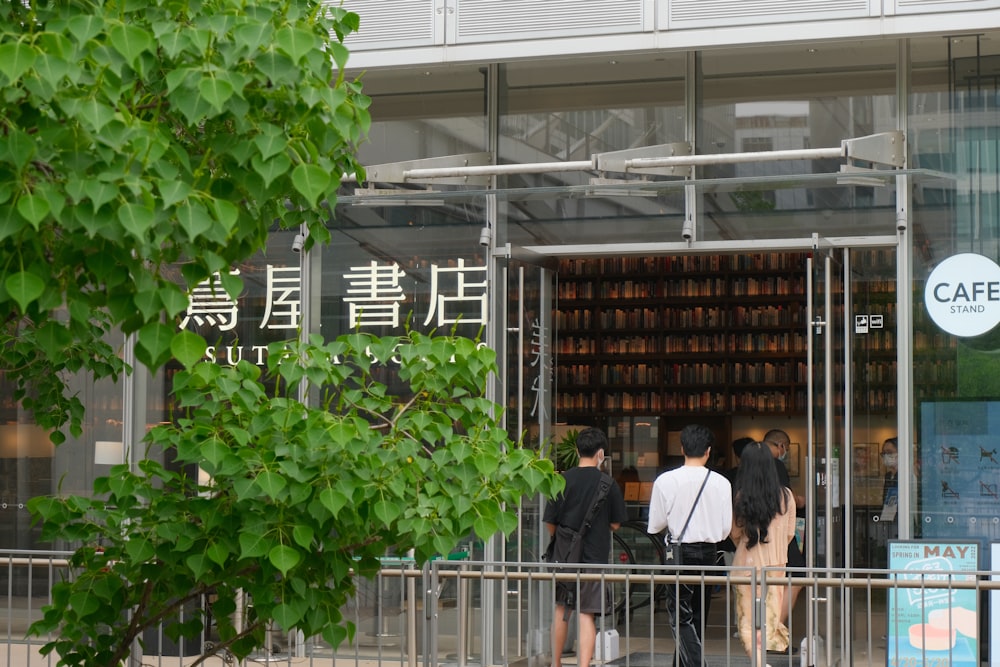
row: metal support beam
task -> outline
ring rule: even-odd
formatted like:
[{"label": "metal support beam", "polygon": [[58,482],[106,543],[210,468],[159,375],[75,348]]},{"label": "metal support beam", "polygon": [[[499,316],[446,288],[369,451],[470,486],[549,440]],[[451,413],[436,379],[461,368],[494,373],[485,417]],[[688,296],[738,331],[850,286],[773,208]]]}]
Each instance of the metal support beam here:
[{"label": "metal support beam", "polygon": [[[431,179],[438,184],[473,185],[486,187],[489,183],[489,176],[496,172],[490,171],[493,156],[488,152],[478,152],[421,159],[369,166],[365,168],[367,182],[401,183],[419,183],[426,182],[422,178]],[[433,176],[411,176],[411,172],[427,172],[459,170],[473,170],[478,167],[486,167],[487,171],[476,173],[472,171],[464,171]]]},{"label": "metal support beam", "polygon": [[[688,157],[692,152],[692,145],[688,142],[678,142],[674,143],[603,153],[593,156],[597,171],[628,173],[636,171],[631,167],[636,161],[645,158],[661,158],[665,156],[673,157],[677,156]],[[683,177],[693,177],[693,172],[690,165],[684,166],[670,166],[662,168],[643,168],[644,173]]]},{"label": "metal support beam", "polygon": [[683,142],[592,155],[591,160],[493,165],[491,153],[475,153],[424,159],[366,167],[367,181],[395,183],[427,183],[488,186],[490,176],[587,171],[663,174],[690,177],[693,167],[710,165],[838,158],[857,160],[898,168],[905,163],[905,136],[899,130],[841,141],[841,147],[698,155],[691,155],[691,143]]}]

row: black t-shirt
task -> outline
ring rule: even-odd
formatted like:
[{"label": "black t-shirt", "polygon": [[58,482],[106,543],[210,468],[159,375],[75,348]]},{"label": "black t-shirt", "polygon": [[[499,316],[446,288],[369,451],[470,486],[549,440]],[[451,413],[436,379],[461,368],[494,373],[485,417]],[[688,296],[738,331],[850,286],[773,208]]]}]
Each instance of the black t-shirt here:
[{"label": "black t-shirt", "polygon": [[[575,529],[579,528],[592,506],[603,473],[594,466],[573,468],[563,473],[566,483],[564,491],[552,502],[547,505],[543,518],[544,522],[558,525],[562,525]],[[583,563],[607,563],[611,547],[611,533],[609,525],[613,523],[623,523],[629,518],[620,487],[612,482],[605,500],[596,513],[590,528],[584,536],[581,559]]]},{"label": "black t-shirt", "polygon": [[791,488],[790,477],[785,463],[778,459],[774,458],[775,467],[780,484],[785,487]]}]

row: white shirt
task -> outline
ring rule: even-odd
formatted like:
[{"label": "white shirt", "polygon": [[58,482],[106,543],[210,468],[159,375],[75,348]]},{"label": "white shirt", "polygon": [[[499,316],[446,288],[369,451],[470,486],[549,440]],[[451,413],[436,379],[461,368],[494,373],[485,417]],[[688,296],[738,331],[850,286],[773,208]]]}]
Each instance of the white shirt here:
[{"label": "white shirt", "polygon": [[649,506],[648,532],[653,535],[669,528],[675,540],[679,537],[707,472],[708,478],[682,539],[683,543],[720,542],[728,536],[732,527],[732,491],[730,481],[716,472],[708,472],[704,466],[686,465],[662,474],[655,480]]}]

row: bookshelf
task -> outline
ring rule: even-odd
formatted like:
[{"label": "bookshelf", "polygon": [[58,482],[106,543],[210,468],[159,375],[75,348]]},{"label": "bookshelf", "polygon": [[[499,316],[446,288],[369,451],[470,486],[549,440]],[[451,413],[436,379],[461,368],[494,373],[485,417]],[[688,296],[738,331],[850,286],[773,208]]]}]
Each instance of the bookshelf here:
[{"label": "bookshelf", "polygon": [[807,389],[805,259],[804,253],[763,253],[742,255],[711,255],[672,257],[619,257],[592,259],[563,259],[559,268],[556,353],[557,415],[570,420],[591,415],[804,414]]}]

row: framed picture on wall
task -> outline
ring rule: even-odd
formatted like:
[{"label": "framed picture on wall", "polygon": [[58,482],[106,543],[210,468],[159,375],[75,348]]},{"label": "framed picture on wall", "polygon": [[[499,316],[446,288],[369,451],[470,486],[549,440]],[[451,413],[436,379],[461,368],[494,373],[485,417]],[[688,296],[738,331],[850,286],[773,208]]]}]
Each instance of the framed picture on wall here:
[{"label": "framed picture on wall", "polygon": [[878,443],[854,443],[852,450],[852,466],[855,477],[879,477],[880,465],[879,447]]},{"label": "framed picture on wall", "polygon": [[788,455],[786,465],[788,473],[790,477],[798,477],[800,473],[800,447],[799,443],[793,442],[789,444],[788,451]]}]

